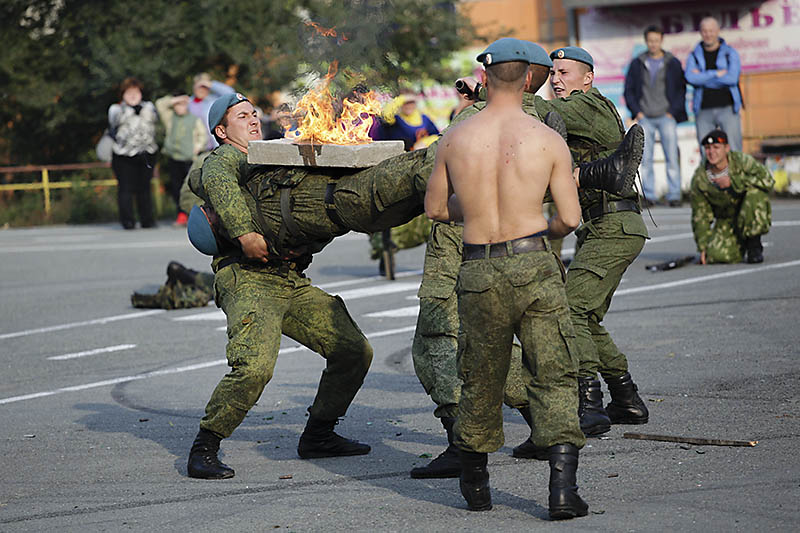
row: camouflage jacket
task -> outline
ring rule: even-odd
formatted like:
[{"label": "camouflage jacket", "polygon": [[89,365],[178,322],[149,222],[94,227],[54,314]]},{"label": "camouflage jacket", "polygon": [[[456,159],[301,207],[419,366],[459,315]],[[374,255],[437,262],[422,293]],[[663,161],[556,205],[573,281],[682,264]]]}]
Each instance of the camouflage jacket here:
[{"label": "camouflage jacket", "polygon": [[715,219],[735,218],[745,194],[748,190],[755,189],[768,193],[773,190],[774,180],[768,169],[749,155],[739,152],[732,151],[728,154],[729,172],[731,187],[721,190],[709,180],[706,171],[707,160],[703,160],[694,173],[690,188],[692,212],[692,227],[698,250],[702,252],[706,249],[712,234],[712,226]]},{"label": "camouflage jacket", "polygon": [[213,150],[205,160],[202,167],[201,190],[192,187],[196,194],[208,202],[217,212],[224,227],[232,239],[236,238],[247,233],[257,231],[253,218],[251,209],[255,203],[252,197],[245,188],[249,171],[249,165],[247,161],[247,154],[228,144],[223,144]]},{"label": "camouflage jacket", "polygon": [[[622,141],[625,131],[624,125],[613,103],[602,95],[598,89],[592,88],[588,92],[574,91],[566,98],[557,98],[546,100],[538,96],[535,97],[535,105],[539,115],[544,116],[551,111],[556,111],[564,119],[568,134],[567,144],[569,145],[575,164],[589,162],[610,155]],[[602,202],[604,192],[592,189],[580,189],[579,194],[582,209]],[[619,200],[621,197],[605,193],[608,200]],[[634,191],[627,198],[635,199],[638,194]]]},{"label": "camouflage jacket", "polygon": [[[464,109],[453,118],[451,125],[454,125],[473,116],[486,107],[487,103],[486,101],[482,100]],[[523,101],[522,106],[524,112],[536,118],[541,121],[542,119],[537,110],[535,104],[535,96],[527,92],[523,94]],[[480,97],[485,99],[486,95],[485,89],[481,89]]]}]

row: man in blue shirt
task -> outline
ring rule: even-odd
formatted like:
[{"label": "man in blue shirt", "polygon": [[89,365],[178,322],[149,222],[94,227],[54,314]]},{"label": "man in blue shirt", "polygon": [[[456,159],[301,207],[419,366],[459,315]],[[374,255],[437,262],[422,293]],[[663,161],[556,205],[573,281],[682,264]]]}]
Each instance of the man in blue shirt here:
[{"label": "man in blue shirt", "polygon": [[686,68],[686,80],[695,87],[693,109],[695,116],[698,144],[712,129],[719,128],[727,133],[731,149],[738,152],[742,151],[742,139],[741,124],[739,112],[743,105],[739,82],[741,63],[738,53],[719,36],[720,28],[719,23],[714,17],[706,17],[699,23],[702,40],[688,56]]}]

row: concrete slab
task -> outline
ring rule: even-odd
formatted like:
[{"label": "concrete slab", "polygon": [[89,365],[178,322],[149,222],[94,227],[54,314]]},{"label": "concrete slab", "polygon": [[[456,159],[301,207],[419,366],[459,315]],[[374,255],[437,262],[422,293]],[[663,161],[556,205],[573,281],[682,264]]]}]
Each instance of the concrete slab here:
[{"label": "concrete slab", "polygon": [[254,164],[263,164],[287,166],[300,166],[365,168],[373,166],[388,158],[404,153],[404,146],[402,141],[375,141],[369,144],[357,145],[341,145],[325,144],[321,145],[297,144],[288,139],[278,139],[266,141],[250,141],[248,147],[248,162]]}]

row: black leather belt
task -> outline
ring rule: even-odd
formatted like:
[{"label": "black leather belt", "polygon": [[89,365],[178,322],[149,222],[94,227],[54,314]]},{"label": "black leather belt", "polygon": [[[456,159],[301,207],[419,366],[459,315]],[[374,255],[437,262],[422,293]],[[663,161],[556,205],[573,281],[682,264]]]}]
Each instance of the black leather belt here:
[{"label": "black leather belt", "polygon": [[629,211],[641,212],[638,202],[631,200],[621,200],[617,201],[611,201],[607,202],[607,207],[605,210],[603,204],[597,204],[583,210],[582,214],[584,222],[598,218],[605,214],[618,212]]},{"label": "black leather belt", "polygon": [[545,230],[536,234],[504,242],[488,244],[472,244],[464,243],[462,257],[464,261],[488,258],[491,257],[503,257],[509,255],[525,253],[535,251],[548,250],[547,241],[542,237],[548,233]]}]

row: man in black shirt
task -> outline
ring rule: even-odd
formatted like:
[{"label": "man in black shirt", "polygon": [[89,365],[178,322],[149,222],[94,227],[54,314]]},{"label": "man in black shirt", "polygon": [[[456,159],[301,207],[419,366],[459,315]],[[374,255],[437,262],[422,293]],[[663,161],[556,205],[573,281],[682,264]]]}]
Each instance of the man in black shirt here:
[{"label": "man in black shirt", "polygon": [[698,143],[712,130],[718,128],[727,132],[731,150],[742,151],[742,137],[739,111],[743,106],[742,96],[739,87],[739,78],[741,70],[741,63],[738,53],[719,36],[720,28],[719,23],[714,17],[705,17],[700,24],[700,31],[702,39],[688,57],[685,75],[686,79],[694,88],[693,110],[695,114]]}]

